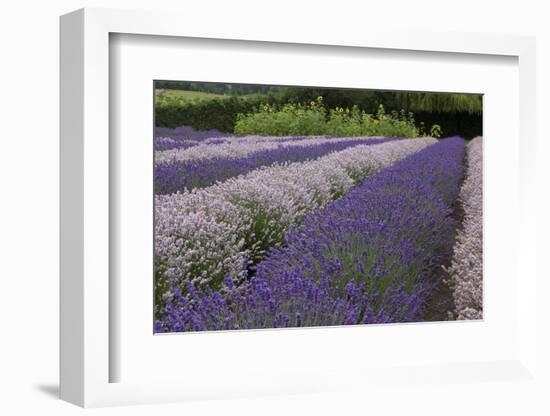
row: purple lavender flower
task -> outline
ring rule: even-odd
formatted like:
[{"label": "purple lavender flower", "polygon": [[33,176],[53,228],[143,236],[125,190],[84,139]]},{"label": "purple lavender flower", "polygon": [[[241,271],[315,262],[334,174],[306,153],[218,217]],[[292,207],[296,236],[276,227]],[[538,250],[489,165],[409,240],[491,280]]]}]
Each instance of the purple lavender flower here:
[{"label": "purple lavender flower", "polygon": [[155,132],[155,151],[162,151],[174,149],[184,149],[195,146],[206,140],[212,144],[223,142],[224,138],[230,136],[229,134],[216,130],[199,131],[189,126],[181,126],[173,129],[162,127],[156,127]]},{"label": "purple lavender flower", "polygon": [[444,140],[398,162],[367,179],[339,200],[306,216],[304,223],[287,233],[284,247],[270,250],[265,260],[259,263],[250,279],[240,286],[227,285],[219,292],[206,288],[197,289],[190,285],[186,296],[175,290],[174,300],[164,308],[155,327],[156,332],[174,332],[204,330],[338,325],[416,321],[421,319],[425,304],[439,281],[440,260],[453,249],[452,232],[455,225],[450,217],[450,207],[457,197],[462,176],[462,162],[464,155],[464,141],[460,137]]},{"label": "purple lavender flower", "polygon": [[155,137],[169,137],[173,139],[186,140],[194,140],[199,141],[211,138],[222,137],[227,137],[231,135],[228,133],[224,133],[218,130],[214,129],[203,131],[196,130],[192,127],[188,126],[180,126],[173,129],[164,127],[155,127]]},{"label": "purple lavender flower", "polygon": [[217,182],[249,172],[263,166],[269,166],[279,162],[299,162],[316,159],[329,153],[360,145],[373,145],[395,140],[395,138],[381,138],[379,139],[366,140],[362,139],[333,142],[327,139],[326,143],[313,146],[299,147],[281,147],[274,149],[255,153],[248,157],[240,158],[220,158],[201,160],[187,160],[181,161],[177,160],[160,162],[156,164],[154,173],[155,189],[156,194],[168,194],[187,189],[200,188],[212,185]]}]

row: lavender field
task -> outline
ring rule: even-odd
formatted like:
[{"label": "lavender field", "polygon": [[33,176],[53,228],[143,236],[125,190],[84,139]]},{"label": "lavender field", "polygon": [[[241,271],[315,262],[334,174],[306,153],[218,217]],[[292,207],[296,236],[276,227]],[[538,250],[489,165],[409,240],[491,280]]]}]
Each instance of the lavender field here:
[{"label": "lavender field", "polygon": [[442,139],[423,136],[413,138],[376,136],[301,136],[233,135],[214,130],[200,131],[185,126],[174,129],[158,128],[156,132],[154,177],[155,201],[154,257],[155,267],[155,333],[431,321],[429,320],[482,319],[482,137],[467,141],[458,136]]}]

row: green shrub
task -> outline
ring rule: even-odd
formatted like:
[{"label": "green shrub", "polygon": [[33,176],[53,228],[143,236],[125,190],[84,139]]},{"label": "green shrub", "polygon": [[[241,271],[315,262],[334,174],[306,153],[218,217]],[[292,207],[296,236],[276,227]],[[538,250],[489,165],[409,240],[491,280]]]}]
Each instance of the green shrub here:
[{"label": "green shrub", "polygon": [[437,138],[439,138],[441,137],[443,133],[441,127],[437,124],[433,124],[430,131],[430,136]]},{"label": "green shrub", "polygon": [[421,122],[418,128],[412,113],[396,112],[386,113],[383,106],[379,106],[376,114],[370,114],[356,105],[350,108],[338,107],[327,110],[321,96],[307,103],[280,103],[277,95],[215,96],[206,96],[186,94],[171,94],[159,91],[155,100],[155,126],[174,128],[183,125],[187,125],[199,130],[217,129],[221,131],[240,134],[281,135],[375,136],[396,136],[417,137],[429,133],[434,137],[440,137],[442,133],[440,125],[433,125],[430,131],[426,132]]},{"label": "green shrub", "polygon": [[320,99],[317,101],[312,101],[309,105],[293,104],[285,104],[279,108],[275,105],[263,104],[256,113],[238,114],[234,132],[238,134],[284,135],[321,135],[325,134],[326,116],[326,112]]},{"label": "green shrub", "polygon": [[281,106],[266,104],[260,106],[256,112],[242,113],[237,116],[234,132],[238,134],[283,135],[317,135],[340,136],[395,136],[418,137],[421,132],[416,126],[412,113],[394,112],[387,114],[381,104],[376,115],[369,114],[355,106],[350,109],[338,107],[327,111],[323,105],[322,96],[307,104],[285,104]]},{"label": "green shrub", "polygon": [[[234,84],[157,81],[155,85],[157,89],[155,105],[156,125],[160,127],[176,127],[182,125],[187,125],[200,130],[217,129],[226,132],[234,132],[237,115],[259,112],[262,105],[268,104],[279,109],[286,103],[304,105],[322,95],[325,109],[348,108],[352,111],[354,105],[369,114],[376,115],[380,104],[386,109],[403,109],[414,112],[419,135],[430,134],[432,125],[439,124],[446,135],[459,135],[469,138],[482,135],[482,95],[383,91],[305,87],[283,87]],[[350,123],[342,134],[353,124],[357,130],[357,123]],[[338,122],[334,122],[338,131],[342,130]]]}]

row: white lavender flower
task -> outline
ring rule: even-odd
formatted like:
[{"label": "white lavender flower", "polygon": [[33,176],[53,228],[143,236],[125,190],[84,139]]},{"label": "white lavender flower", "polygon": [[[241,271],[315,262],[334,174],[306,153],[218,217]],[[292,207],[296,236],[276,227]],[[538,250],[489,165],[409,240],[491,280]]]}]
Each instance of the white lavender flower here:
[{"label": "white lavender flower", "polygon": [[365,141],[382,138],[377,136],[367,137],[350,137],[328,138],[320,136],[318,137],[303,137],[291,138],[283,136],[246,136],[238,137],[224,138],[223,142],[219,144],[219,139],[214,139],[216,144],[212,144],[207,140],[195,146],[184,148],[177,148],[155,152],[155,162],[197,160],[202,160],[220,158],[240,158],[248,156],[254,153],[286,147],[303,147],[319,145],[324,143],[328,140],[334,143],[342,142],[352,140],[367,140]]},{"label": "white lavender flower", "polygon": [[424,138],[364,146],[358,146],[330,154],[316,160],[301,163],[279,164],[253,171],[206,188],[167,195],[157,195],[155,202],[155,250],[156,260],[160,273],[173,283],[181,285],[190,282],[215,286],[221,283],[228,273],[238,280],[245,275],[245,267],[255,263],[262,257],[267,249],[280,245],[284,235],[290,228],[300,223],[306,214],[329,203],[350,190],[358,181],[383,168],[436,142],[434,138]]},{"label": "white lavender flower", "polygon": [[483,250],[482,243],[483,228],[482,199],[482,137],[477,137],[469,143],[467,150],[467,160],[466,177],[462,186],[459,198],[464,214],[462,226],[458,231],[453,253],[452,265],[446,270],[449,274],[449,282],[452,287],[455,309],[451,317],[461,320],[482,319],[483,310],[482,281],[483,272],[482,263]]}]

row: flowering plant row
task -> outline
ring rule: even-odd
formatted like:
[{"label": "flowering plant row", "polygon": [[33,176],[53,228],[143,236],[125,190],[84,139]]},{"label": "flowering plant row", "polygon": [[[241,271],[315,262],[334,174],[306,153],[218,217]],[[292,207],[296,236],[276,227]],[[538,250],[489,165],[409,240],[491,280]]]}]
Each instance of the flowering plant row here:
[{"label": "flowering plant row", "polygon": [[[431,141],[403,141],[362,148],[370,151],[384,149],[386,153],[409,146],[409,156],[371,176],[344,196],[322,209],[308,212],[302,224],[287,230],[284,247],[269,249],[266,258],[249,271],[249,278],[239,285],[228,275],[221,290],[207,286],[196,287],[189,282],[183,291],[177,286],[166,299],[166,306],[159,312],[156,332],[173,332],[230,329],[333,325],[411,321],[421,319],[424,307],[433,290],[440,282],[440,259],[452,250],[454,222],[450,217],[451,207],[459,194],[465,143],[461,138],[452,138],[430,146]],[[355,155],[360,147],[341,152]],[[413,143],[424,143],[413,151]],[[336,161],[335,155],[330,155],[331,163]],[[342,164],[347,158],[340,158]]]},{"label": "flowering plant row", "polygon": [[197,130],[190,126],[183,125],[175,128],[157,127],[155,129],[155,137],[160,138],[171,138],[177,140],[182,140],[205,141],[214,138],[219,138],[231,136],[231,134],[225,133],[215,129],[205,130],[201,131]]},{"label": "flowering plant row", "polygon": [[483,268],[482,257],[483,253],[482,238],[483,234],[482,195],[482,137],[476,137],[467,145],[467,159],[466,176],[460,192],[459,200],[465,213],[462,225],[458,231],[454,251],[452,263],[448,270],[449,276],[449,282],[452,288],[455,307],[454,318],[459,319],[482,319],[483,302],[482,289],[482,278]]},{"label": "flowering plant row", "polygon": [[162,127],[157,127],[155,131],[155,151],[161,151],[175,149],[183,149],[200,144],[217,144],[225,142],[236,142],[240,141],[245,142],[272,141],[291,141],[309,139],[313,136],[260,136],[254,135],[240,136],[236,136],[216,130],[198,131],[191,127],[187,126],[180,126],[173,129]]},{"label": "flowering plant row", "polygon": [[160,194],[172,193],[186,189],[200,188],[212,185],[217,182],[249,172],[258,168],[284,162],[298,162],[316,159],[329,153],[346,149],[353,146],[378,144],[397,139],[391,138],[381,138],[366,140],[362,139],[356,140],[326,140],[318,144],[313,144],[306,146],[279,146],[273,149],[253,153],[249,156],[239,158],[231,157],[197,160],[179,160],[160,162],[155,165],[155,193]]},{"label": "flowering plant row", "polygon": [[268,248],[279,246],[286,232],[291,228],[301,223],[305,215],[328,204],[351,190],[353,186],[368,176],[436,142],[432,137],[420,139],[392,141],[372,146],[358,146],[329,154],[313,161],[279,164],[255,170],[249,173],[206,188],[165,195],[156,195],[155,200],[155,261],[157,293],[164,293],[172,286],[184,287],[189,282],[219,288],[225,276],[230,273],[236,281],[241,281],[248,275],[248,271],[262,258]]},{"label": "flowering plant row", "polygon": [[167,151],[155,151],[155,159],[156,163],[183,161],[219,159],[224,158],[240,158],[249,156],[255,153],[269,150],[273,150],[284,147],[295,148],[314,146],[329,142],[334,143],[344,143],[351,140],[368,142],[374,140],[379,140],[379,137],[340,137],[328,138],[323,136],[307,137],[284,137],[246,136],[244,137],[236,137],[228,139],[214,139],[215,141],[206,141],[190,147],[184,148],[174,148]]}]

